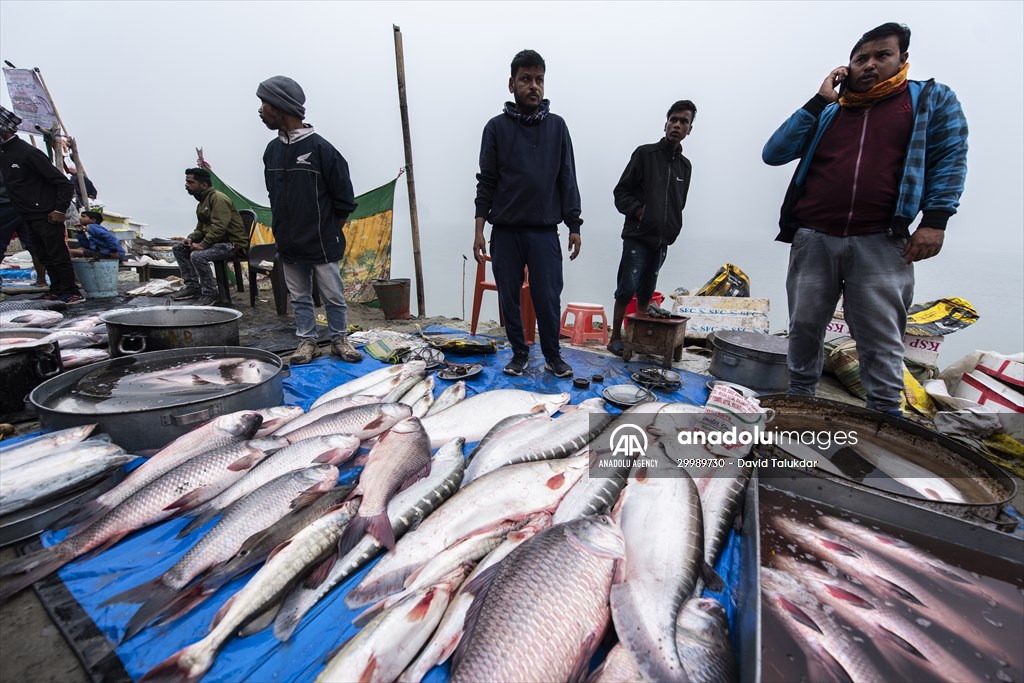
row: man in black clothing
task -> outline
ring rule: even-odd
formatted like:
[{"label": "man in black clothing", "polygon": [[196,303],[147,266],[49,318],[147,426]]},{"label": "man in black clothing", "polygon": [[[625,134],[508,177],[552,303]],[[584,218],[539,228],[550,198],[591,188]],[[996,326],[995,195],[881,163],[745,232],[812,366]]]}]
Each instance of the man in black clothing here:
[{"label": "man in black clothing", "polygon": [[681,230],[683,209],[685,205],[691,176],[691,163],[682,153],[682,141],[691,131],[696,112],[696,106],[689,100],[679,100],[670,107],[664,128],[665,136],[659,142],[640,146],[636,149],[613,192],[616,209],[626,216],[622,233],[623,249],[618,270],[612,331],[607,349],[618,356],[622,354],[624,346],[621,336],[621,329],[627,306],[635,295],[638,310],[663,318],[666,312],[651,303],[659,271],[667,255],[667,247],[674,243]]},{"label": "man in black clothing", "polygon": [[74,304],[83,300],[75,280],[75,276],[66,242],[65,221],[67,211],[71,204],[73,188],[69,180],[47,159],[46,155],[16,135],[20,118],[0,106],[0,172],[12,203],[24,221],[32,244],[43,263],[50,278],[50,291],[46,298]]},{"label": "man in black clothing", "polygon": [[503,371],[511,375],[522,375],[530,359],[521,320],[520,295],[526,267],[529,271],[530,287],[546,369],[561,378],[572,375],[572,368],[561,358],[558,339],[562,274],[562,254],[556,228],[563,221],[569,229],[568,248],[571,261],[578,256],[581,246],[580,227],[582,222],[572,143],[564,120],[549,111],[549,101],[544,98],[545,64],[539,53],[524,49],[513,58],[508,86],[515,102],[506,102],[503,113],[486,123],[482,138],[476,200],[474,255],[479,263],[487,253],[483,224],[492,223],[491,242],[492,267],[507,335],[514,355]]}]

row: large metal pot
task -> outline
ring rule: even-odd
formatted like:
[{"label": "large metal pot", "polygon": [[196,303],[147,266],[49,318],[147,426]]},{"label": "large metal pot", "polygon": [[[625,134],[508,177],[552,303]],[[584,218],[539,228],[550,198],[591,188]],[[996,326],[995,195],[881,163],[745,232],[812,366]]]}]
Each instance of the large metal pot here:
[{"label": "large metal pot", "polygon": [[[130,452],[158,449],[204,422],[217,416],[245,409],[257,409],[279,406],[283,398],[283,378],[289,374],[278,355],[263,350],[232,346],[223,346],[159,351],[117,358],[68,371],[37,386],[29,395],[29,401],[38,413],[42,428],[54,430],[98,422],[97,432],[107,432],[113,441]],[[169,362],[184,362],[235,357],[264,361],[276,369],[271,376],[257,384],[237,385],[211,397],[158,395],[153,408],[131,406],[103,408],[108,412],[85,412],[54,407],[89,374],[110,369],[143,371],[148,366],[162,366]]]},{"label": "large metal pot", "polygon": [[[29,392],[45,380],[62,372],[63,368],[58,342],[42,342],[37,341],[11,347],[0,345],[0,410],[0,414],[16,413],[25,410],[25,399]],[[0,338],[9,338],[29,336],[13,329],[0,331]]]},{"label": "large metal pot", "polygon": [[787,362],[788,346],[788,339],[759,333],[740,331],[716,331],[711,339],[713,351],[709,372],[717,378],[762,391],[785,390],[789,383]]},{"label": "large metal pot", "polygon": [[239,320],[242,314],[234,309],[196,306],[157,306],[112,312],[100,315],[100,320],[107,325],[109,351],[112,357],[171,349],[216,346],[239,346]]}]

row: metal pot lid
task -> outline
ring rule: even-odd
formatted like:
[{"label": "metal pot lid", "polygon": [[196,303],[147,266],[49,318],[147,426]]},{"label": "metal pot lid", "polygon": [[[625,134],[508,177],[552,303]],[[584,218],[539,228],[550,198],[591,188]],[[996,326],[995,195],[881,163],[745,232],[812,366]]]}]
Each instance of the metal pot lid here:
[{"label": "metal pot lid", "polygon": [[241,319],[242,313],[234,309],[209,306],[151,306],[153,307],[123,308],[101,314],[99,318],[102,323],[133,327],[172,328],[182,328],[221,324]]},{"label": "metal pot lid", "polygon": [[788,352],[789,342],[786,338],[759,333],[729,330],[731,331],[716,331],[712,343],[717,348],[759,360],[770,362],[785,362]]}]

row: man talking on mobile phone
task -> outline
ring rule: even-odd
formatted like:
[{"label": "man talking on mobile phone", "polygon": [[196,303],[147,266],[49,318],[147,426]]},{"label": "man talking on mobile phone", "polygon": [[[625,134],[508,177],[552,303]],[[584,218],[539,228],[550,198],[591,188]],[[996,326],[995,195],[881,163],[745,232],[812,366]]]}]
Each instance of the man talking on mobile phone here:
[{"label": "man talking on mobile phone", "polygon": [[[800,159],[782,206],[778,241],[791,243],[787,284],[789,315],[789,393],[814,395],[822,370],[824,333],[840,297],[844,296],[844,314],[856,342],[868,408],[899,416],[903,383],[903,336],[914,285],[913,262],[935,257],[942,247],[946,224],[957,209],[966,179],[967,123],[954,91],[939,82],[908,80],[910,28],[888,22],[862,35],[851,52],[849,65],[833,69],[814,96],[782,124],[765,145],[761,158],[771,166]],[[923,218],[912,234],[909,228],[920,213]]]}]

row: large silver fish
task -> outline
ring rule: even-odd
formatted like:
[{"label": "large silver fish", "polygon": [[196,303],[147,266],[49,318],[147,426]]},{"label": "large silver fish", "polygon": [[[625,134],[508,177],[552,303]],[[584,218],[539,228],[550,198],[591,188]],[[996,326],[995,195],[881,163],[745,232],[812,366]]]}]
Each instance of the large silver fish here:
[{"label": "large silver fish", "polygon": [[315,680],[319,683],[345,683],[349,681],[364,683],[391,683],[410,662],[437,626],[455,590],[462,582],[468,571],[467,567],[459,566],[435,582],[414,591],[370,621],[335,654]]},{"label": "large silver fish", "polygon": [[709,565],[714,566],[723,545],[742,507],[746,490],[753,468],[748,466],[739,467],[733,459],[722,459],[725,463],[724,467],[714,468],[691,468],[687,469],[697,487],[700,497],[703,515],[704,529],[705,562]]},{"label": "large silver fish", "polygon": [[371,569],[360,584],[349,591],[345,603],[350,607],[364,606],[402,589],[407,577],[441,551],[464,538],[509,520],[522,520],[541,512],[552,512],[565,494],[585,473],[587,465],[584,457],[559,460],[522,463],[502,468],[482,477],[472,484],[463,488],[421,523],[418,528],[398,541],[395,550],[382,557]]},{"label": "large silver fish", "polygon": [[12,310],[0,313],[0,327],[7,328],[27,327],[40,328],[48,328],[53,327],[63,320],[64,316],[60,313],[55,311],[32,309]]},{"label": "large silver fish", "polygon": [[230,560],[239,551],[246,539],[272,525],[294,508],[320,496],[332,488],[337,481],[338,471],[333,465],[324,464],[305,469],[286,473],[238,500],[226,510],[221,520],[192,547],[178,562],[159,577],[107,600],[103,604],[144,600],[143,604],[127,624],[123,640],[131,638],[166,609],[167,605],[195,578],[211,567]]},{"label": "large silver fish", "polygon": [[738,680],[738,671],[731,643],[727,616],[724,608],[718,601],[711,598],[692,598],[685,603],[677,618],[676,647],[689,683],[731,683]]},{"label": "large silver fish", "polygon": [[411,407],[395,403],[380,403],[352,407],[333,414],[329,414],[282,437],[293,443],[315,436],[325,436],[337,434],[349,434],[357,437],[362,441],[378,435],[389,429],[402,420],[411,416]]},{"label": "large silver fish", "polygon": [[119,446],[99,440],[87,440],[48,455],[34,458],[17,466],[8,467],[0,461],[0,515],[5,515],[72,488],[94,477],[134,460],[136,456],[126,453]]},{"label": "large silver fish", "polygon": [[[430,474],[393,498],[388,505],[388,515],[395,538],[399,538],[409,529],[415,526],[457,491],[464,473],[465,463],[463,453],[464,439],[455,439],[438,450],[432,461]],[[355,547],[345,555],[339,558],[323,581],[309,586],[298,586],[285,600],[275,619],[274,636],[283,641],[289,639],[305,614],[337,585],[354,574],[384,551],[384,547],[372,536],[365,534]]]},{"label": "large silver fish", "polygon": [[[551,515],[541,514],[533,517],[521,528],[508,534],[502,544],[480,561],[451,600],[437,629],[425,647],[398,679],[399,683],[419,683],[434,666],[444,663],[449,659],[463,638],[466,620],[470,609],[476,600],[480,599],[496,569],[492,570],[517,547],[551,525]],[[477,583],[473,581],[487,571],[489,575]],[[472,584],[473,590],[468,589]]]},{"label": "large silver fish", "polygon": [[377,398],[358,395],[353,395],[327,401],[299,416],[275,432],[274,436],[284,436],[327,415],[333,414],[352,407],[380,402]]},{"label": "large silver fish", "polygon": [[476,620],[454,657],[451,679],[453,683],[501,681],[505,682],[576,681],[586,675],[590,659],[600,642],[609,620],[608,595],[616,560],[623,556],[623,537],[616,524],[606,516],[585,518],[551,527],[515,549],[501,564],[485,595]]},{"label": "large silver fish", "polygon": [[566,495],[555,512],[553,522],[560,523],[574,520],[581,517],[608,513],[613,508],[626,484],[633,465],[634,457],[625,455],[613,455],[611,449],[590,444],[578,454],[588,457],[589,471]]},{"label": "large silver fish", "polygon": [[396,424],[378,440],[369,453],[355,492],[362,497],[359,511],[346,530],[339,543],[339,553],[344,556],[358,543],[365,531],[390,550],[395,548],[395,540],[388,515],[388,503],[397,492],[430,473],[431,457],[429,440],[418,418],[410,417]]},{"label": "large silver fish", "polygon": [[111,546],[130,533],[167,518],[188,507],[200,504],[217,495],[268,454],[248,442],[226,446],[195,457],[158,478],[80,531],[69,535],[60,543],[15,560],[0,568],[0,575],[20,574],[0,587],[0,600],[4,600],[11,595],[47,576],[82,555],[97,548],[101,550]]},{"label": "large silver fish", "polygon": [[336,549],[338,539],[358,506],[358,500],[351,500],[315,521],[277,549],[251,580],[222,607],[215,617],[209,634],[201,640],[177,652],[149,671],[141,680],[174,680],[197,681],[208,671],[220,649],[242,627],[272,606],[312,567],[317,566]]},{"label": "large silver fish", "polygon": [[64,521],[69,523],[95,519],[109,511],[164,474],[202,453],[247,440],[255,434],[262,422],[262,416],[255,411],[243,410],[216,418],[179,437],[160,450],[132,472],[119,484],[96,498]]},{"label": "large silver fish", "polygon": [[0,442],[0,461],[3,467],[14,466],[40,456],[48,455],[69,445],[80,442],[89,436],[96,427],[98,423],[92,423],[44,434],[21,441],[11,445],[6,442]]},{"label": "large silver fish", "polygon": [[196,518],[179,533],[180,538],[208,522],[233,503],[269,482],[286,473],[304,469],[315,463],[327,463],[337,466],[347,461],[359,447],[359,438],[349,435],[334,435],[323,437],[312,437],[288,446],[274,453],[249,471],[238,481],[215,498],[191,511],[191,515]]},{"label": "large silver fish", "polygon": [[469,397],[446,410],[424,418],[423,424],[431,439],[431,447],[435,448],[453,438],[460,436],[470,442],[479,441],[493,426],[506,417],[526,413],[545,413],[551,416],[570,400],[570,394],[564,393],[550,395],[518,390],[493,390]]},{"label": "large silver fish", "polygon": [[309,410],[329,401],[347,396],[358,394],[382,382],[404,374],[407,375],[416,371],[424,371],[426,363],[422,361],[412,361],[407,364],[388,366],[359,377],[341,385],[323,394],[314,401]]},{"label": "large silver fish", "polygon": [[254,438],[261,438],[269,436],[279,430],[289,425],[293,420],[297,419],[305,413],[300,406],[279,406],[264,409],[260,409],[256,411],[262,418],[262,422],[259,430],[255,433]]},{"label": "large silver fish", "polygon": [[693,481],[684,470],[676,470],[673,477],[646,478],[640,477],[631,479],[621,494],[616,513],[625,538],[626,550],[622,571],[622,581],[610,589],[610,601],[616,632],[646,679],[657,681],[684,681],[686,677],[676,652],[675,633],[677,616],[682,605],[691,595],[701,574],[704,563],[703,524],[699,495]]},{"label": "large silver fish", "polygon": [[576,410],[555,418],[524,421],[505,431],[500,439],[495,439],[477,450],[467,469],[465,485],[482,475],[508,464],[567,457],[575,453],[593,439],[611,421],[612,416],[606,413]]}]

